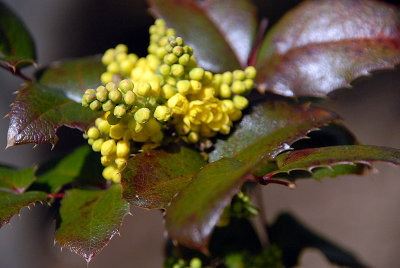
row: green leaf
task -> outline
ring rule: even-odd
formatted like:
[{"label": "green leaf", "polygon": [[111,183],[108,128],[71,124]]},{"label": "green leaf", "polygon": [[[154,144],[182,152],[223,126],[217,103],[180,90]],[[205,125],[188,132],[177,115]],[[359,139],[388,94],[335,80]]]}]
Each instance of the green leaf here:
[{"label": "green leaf", "polygon": [[73,59],[55,62],[42,69],[35,73],[36,78],[39,83],[52,88],[57,88],[65,92],[68,97],[76,102],[80,103],[82,96],[86,89],[91,88],[96,88],[101,84],[100,79],[101,74],[105,71],[105,67],[101,62],[101,56],[89,56],[89,57]]},{"label": "green leaf", "polygon": [[128,160],[128,164],[122,174],[122,179],[121,183],[123,188],[123,198],[133,205],[140,207],[152,209],[166,208],[173,197],[185,187],[192,179],[193,175],[199,171],[199,169],[207,163],[197,151],[184,146],[172,146],[162,150],[154,150],[138,154]]},{"label": "green leaf", "polygon": [[250,1],[244,0],[221,1],[221,0],[198,1],[194,0],[183,1],[175,0],[148,0],[152,13],[157,17],[164,19],[167,23],[168,27],[174,28],[179,36],[182,36],[187,43],[194,48],[194,52],[199,65],[208,70],[215,72],[221,72],[246,67],[252,49],[255,38],[257,25],[256,8],[252,5]]},{"label": "green leaf", "polygon": [[31,191],[20,194],[16,194],[9,192],[0,191],[0,228],[4,226],[5,224],[9,223],[10,219],[16,214],[18,214],[21,209],[30,205],[37,202],[46,202],[46,193],[42,192],[35,191]]},{"label": "green leaf", "polygon": [[0,2],[0,64],[7,68],[9,68],[14,72],[16,72],[16,68],[35,63],[35,59],[36,59],[34,42],[29,32],[26,28],[24,24],[11,9],[8,8],[4,3]]},{"label": "green leaf", "polygon": [[323,97],[338,88],[350,87],[350,82],[356,78],[364,75],[368,75],[371,71],[391,68],[400,63],[400,11],[395,7],[381,2],[368,0],[364,1],[352,0],[322,0],[320,1],[305,1],[294,9],[289,12],[273,27],[264,40],[260,48],[257,63],[258,74],[256,79],[260,92],[271,91],[278,94],[288,96],[310,96]]},{"label": "green leaf", "polygon": [[307,104],[303,105],[296,105],[289,102],[271,97],[269,100],[262,104],[255,106],[250,114],[246,115],[237,126],[234,132],[225,140],[216,140],[215,149],[209,154],[211,162],[223,157],[235,157],[240,160],[247,161],[255,161],[260,158],[266,159],[275,157],[279,153],[290,148],[291,144],[305,136],[310,131],[334,121],[338,118],[337,115],[322,109],[311,107]]},{"label": "green leaf", "polygon": [[0,166],[0,190],[12,191],[16,193],[23,193],[36,179],[35,174],[37,167],[32,167],[21,170],[17,170],[9,167]]},{"label": "green leaf", "polygon": [[288,173],[294,170],[305,170],[311,172],[314,168],[323,167],[331,167],[334,165],[365,164],[369,165],[373,162],[379,161],[391,163],[396,165],[400,165],[400,150],[392,148],[363,145],[350,145],[346,146],[335,146],[307,149],[284,153],[275,158],[279,169],[268,174],[269,177],[279,173]]},{"label": "green leaf", "polygon": [[245,180],[244,175],[248,172],[248,167],[238,160],[229,158],[223,158],[215,162],[208,164],[202,168],[198,174],[193,179],[172,201],[170,207],[168,207],[165,219],[167,231],[172,238],[183,245],[206,252],[210,234],[217,223],[224,208],[230,203],[233,196],[239,192]]},{"label": "green leaf", "polygon": [[102,168],[98,154],[92,151],[90,147],[86,145],[80,147],[68,155],[53,159],[39,167],[38,174],[38,178],[36,182],[38,184],[43,184],[47,186],[52,193],[59,191],[62,186],[74,182],[84,184],[98,184],[105,181],[104,180],[101,174]]},{"label": "green leaf", "polygon": [[88,263],[92,258],[104,248],[115,234],[119,233],[119,228],[125,215],[129,213],[129,204],[121,199],[121,185],[114,184],[106,190],[86,190],[76,189],[67,191],[65,196],[61,203],[60,213],[61,221],[56,234],[56,240],[62,248],[65,247],[85,258]]},{"label": "green leaf", "polygon": [[331,263],[341,266],[348,267],[367,267],[359,261],[353,254],[346,250],[341,248],[325,238],[315,233],[310,230],[291,215],[287,213],[281,213],[272,226],[267,227],[270,242],[279,246],[283,252],[283,261],[286,267],[292,267],[297,265],[299,257],[302,251],[307,248],[314,248],[320,250]]}]

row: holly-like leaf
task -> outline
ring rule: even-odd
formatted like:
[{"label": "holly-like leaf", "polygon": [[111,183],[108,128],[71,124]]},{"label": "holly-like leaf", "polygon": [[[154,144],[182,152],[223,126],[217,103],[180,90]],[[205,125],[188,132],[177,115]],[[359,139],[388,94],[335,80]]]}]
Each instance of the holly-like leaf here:
[{"label": "holly-like leaf", "polygon": [[50,192],[58,192],[62,186],[72,182],[93,184],[103,182],[105,182],[101,174],[102,168],[98,154],[92,151],[92,149],[88,146],[84,145],[67,155],[56,159],[53,159],[39,167],[38,174],[38,178],[36,182],[38,184],[43,184],[48,187]]},{"label": "holly-like leaf", "polygon": [[0,166],[0,191],[3,190],[8,191],[12,191],[16,193],[23,193],[36,179],[35,174],[37,167],[32,167],[21,170],[17,170],[9,167]]},{"label": "holly-like leaf", "polygon": [[273,27],[264,40],[260,49],[257,62],[258,75],[256,79],[260,92],[271,91],[278,94],[288,96],[297,96],[301,95],[323,97],[337,88],[350,87],[350,82],[359,76],[368,75],[371,71],[391,68],[400,63],[400,11],[395,7],[381,2],[369,0],[323,0],[319,1],[306,1],[288,13]]},{"label": "holly-like leaf", "polygon": [[267,227],[270,242],[279,246],[283,254],[283,260],[285,267],[292,267],[297,265],[299,257],[302,251],[307,248],[314,248],[320,250],[331,263],[336,264],[342,267],[355,267],[353,268],[367,267],[348,251],[340,247],[323,237],[313,232],[288,213],[282,213],[276,220],[273,225]]},{"label": "holly-like leaf", "polygon": [[312,130],[332,122],[338,118],[337,115],[322,109],[310,107],[309,105],[296,105],[284,100],[275,99],[271,97],[269,100],[262,104],[255,106],[250,114],[246,115],[237,126],[234,132],[225,140],[216,140],[215,148],[209,155],[211,161],[215,161],[222,157],[240,157],[237,159],[244,160],[247,156],[255,157],[272,158],[284,150],[289,149],[290,145],[306,135]]},{"label": "holly-like leaf", "polygon": [[163,18],[167,22],[167,26],[175,29],[178,35],[183,37],[185,41],[194,48],[194,52],[199,65],[208,70],[215,72],[221,72],[246,67],[248,60],[255,39],[257,24],[256,8],[248,0],[210,0],[204,1],[190,0],[186,1],[176,0],[148,0],[152,13],[157,17]]},{"label": "holly-like leaf", "polygon": [[37,202],[42,202],[40,203],[46,202],[46,193],[37,191],[31,191],[19,194],[12,193],[10,192],[0,191],[0,228],[9,222],[12,217],[16,214],[18,214],[21,209]]},{"label": "holly-like leaf", "polygon": [[22,21],[17,16],[17,15],[2,2],[0,2],[0,64],[16,73],[16,68],[35,63],[36,56],[34,42],[29,32]]},{"label": "holly-like leaf", "polygon": [[245,180],[244,176],[249,168],[240,161],[230,158],[224,158],[204,166],[193,179],[172,201],[171,206],[167,208],[167,213],[165,218],[167,231],[171,237],[183,245],[206,252],[210,234],[217,223],[224,208],[230,203],[233,196],[239,192]]},{"label": "holly-like leaf", "polygon": [[369,165],[373,162],[377,162],[378,161],[391,163],[396,165],[400,165],[400,150],[392,148],[375,146],[361,145],[349,145],[345,146],[335,146],[307,149],[284,153],[275,158],[279,169],[270,173],[268,176],[272,176],[279,173],[288,173],[294,170],[305,170],[311,172],[314,168],[323,167],[329,167],[340,164],[342,165],[355,164],[365,164]]},{"label": "holly-like leaf", "polygon": [[101,56],[90,56],[88,57],[55,62],[36,72],[35,76],[38,82],[49,87],[63,90],[69,98],[79,103],[85,90],[89,88],[95,88],[101,84],[100,79],[101,74],[105,71],[105,67],[101,62]]},{"label": "holly-like leaf", "polygon": [[56,240],[62,248],[65,247],[85,258],[88,263],[92,258],[104,248],[115,234],[119,233],[119,228],[125,215],[129,213],[129,204],[124,201],[121,197],[121,185],[114,184],[106,190],[86,190],[76,189],[67,191],[65,196],[61,203],[60,213],[61,221],[56,234]]},{"label": "holly-like leaf", "polygon": [[170,146],[169,148],[161,150],[154,150],[141,153],[136,155],[128,160],[128,164],[122,174],[122,179],[121,183],[123,188],[123,198],[135,206],[152,209],[157,209],[166,208],[174,196],[182,190],[192,179],[192,177],[207,163],[198,152],[185,146]]}]

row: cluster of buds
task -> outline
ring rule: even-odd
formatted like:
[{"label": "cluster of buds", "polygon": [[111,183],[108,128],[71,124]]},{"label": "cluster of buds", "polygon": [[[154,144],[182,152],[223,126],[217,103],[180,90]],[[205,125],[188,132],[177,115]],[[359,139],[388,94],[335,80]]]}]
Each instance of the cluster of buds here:
[{"label": "cluster of buds", "polygon": [[201,268],[202,266],[202,262],[199,258],[195,257],[190,260],[189,264],[186,263],[185,260],[181,259],[170,258],[164,263],[164,267],[169,268]]},{"label": "cluster of buds", "polygon": [[249,218],[253,216],[258,216],[259,212],[258,208],[252,204],[249,196],[244,194],[245,193],[241,192],[235,196],[232,200],[231,204],[225,208],[221,216],[218,226],[222,227],[228,225],[230,221],[231,218]]},{"label": "cluster of buds", "polygon": [[97,111],[101,110],[105,113],[85,135],[95,151],[99,151],[102,155],[102,163],[105,167],[103,174],[105,178],[117,182],[129,156],[141,149],[154,148],[163,142],[164,136],[163,130],[167,127],[175,129],[177,136],[189,143],[196,143],[219,134],[229,134],[234,121],[240,120],[243,110],[249,105],[246,96],[253,87],[256,73],[255,68],[251,66],[243,70],[237,70],[220,74],[213,74],[198,66],[192,48],[184,43],[182,37],[177,37],[173,29],[167,29],[164,20],[156,20],[155,24],[150,27],[150,43],[147,56],[142,58],[128,52],[127,46],[121,44],[105,52],[101,62],[107,67],[101,78],[102,85],[96,89],[88,89],[83,96],[82,105]]}]

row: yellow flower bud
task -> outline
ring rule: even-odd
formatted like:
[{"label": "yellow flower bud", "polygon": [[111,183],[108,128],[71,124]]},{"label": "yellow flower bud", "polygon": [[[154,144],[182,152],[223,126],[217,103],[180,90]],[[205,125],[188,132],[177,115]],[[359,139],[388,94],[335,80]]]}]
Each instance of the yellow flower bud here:
[{"label": "yellow flower bud", "polygon": [[190,88],[191,87],[190,82],[189,80],[181,80],[177,82],[177,88],[178,92],[184,95],[189,94]]},{"label": "yellow flower bud", "polygon": [[251,66],[249,66],[245,69],[244,73],[245,71],[246,78],[250,79],[254,79],[256,76],[256,71],[255,67]]},{"label": "yellow flower bud", "polygon": [[130,73],[134,67],[134,62],[132,62],[129,58],[127,59],[126,59],[120,63],[120,70],[126,75],[130,74]]},{"label": "yellow flower bud", "polygon": [[102,156],[101,159],[101,163],[103,166],[107,166],[113,163],[114,163],[115,157],[113,156]]},{"label": "yellow flower bud", "polygon": [[168,84],[167,84],[163,86],[161,90],[161,96],[165,98],[166,99],[168,99],[172,97],[176,92],[175,88]]},{"label": "yellow flower bud", "polygon": [[183,49],[182,47],[178,45],[179,46],[176,46],[174,47],[172,52],[178,57],[180,57],[183,53]]},{"label": "yellow flower bud", "polygon": [[231,90],[229,86],[229,85],[224,83],[224,84],[221,85],[219,95],[223,98],[230,98],[231,96]]},{"label": "yellow flower bud", "polygon": [[115,58],[118,63],[120,63],[125,60],[127,59],[127,54],[125,53],[118,53]]},{"label": "yellow flower bud", "polygon": [[172,109],[173,113],[180,114],[184,114],[186,111],[189,103],[185,96],[179,93],[178,93],[173,96],[167,101],[167,106]]},{"label": "yellow flower bud", "polygon": [[102,173],[103,177],[107,180],[112,180],[114,175],[115,174],[119,171],[118,170],[116,166],[117,165],[110,165],[104,168]]},{"label": "yellow flower bud", "polygon": [[100,79],[103,84],[108,84],[106,83],[112,82],[113,77],[113,73],[109,72],[105,72],[101,75]]},{"label": "yellow flower bud", "polygon": [[89,145],[93,145],[94,141],[93,139],[88,139],[88,143]]},{"label": "yellow flower bud", "polygon": [[110,100],[106,101],[104,104],[103,102],[102,108],[104,112],[105,110],[105,112],[113,110],[115,108],[115,104]]},{"label": "yellow flower bud", "polygon": [[95,139],[99,138],[100,134],[100,130],[99,132],[98,128],[94,127],[90,127],[87,132],[88,138]]},{"label": "yellow flower bud", "polygon": [[126,107],[124,104],[119,104],[121,105],[117,105],[114,109],[114,115],[118,118],[122,118],[126,113],[127,108]]},{"label": "yellow flower bud", "polygon": [[110,130],[111,125],[109,124],[107,120],[103,120],[99,122],[98,127],[101,132],[101,133],[106,134],[108,134]]},{"label": "yellow flower bud", "polygon": [[182,54],[184,55],[180,56],[178,61],[179,63],[180,64],[184,66],[186,66],[189,62],[190,58],[189,54]]},{"label": "yellow flower bud", "polygon": [[182,65],[178,64],[173,64],[171,67],[171,74],[176,77],[179,77],[183,75],[184,73],[184,67]]},{"label": "yellow flower bud", "polygon": [[206,85],[210,84],[211,83],[213,78],[213,74],[211,72],[207,71],[205,71],[204,74],[202,81],[203,84]]},{"label": "yellow flower bud", "polygon": [[142,124],[146,123],[149,120],[151,112],[150,111],[148,108],[139,108],[141,109],[137,110],[134,116],[135,119],[137,123]]},{"label": "yellow flower bud", "polygon": [[108,82],[110,83],[106,83],[106,88],[108,91],[117,90],[117,86],[112,82]]},{"label": "yellow flower bud", "polygon": [[234,104],[237,109],[241,110],[245,109],[248,105],[248,101],[246,97],[240,96],[234,96],[233,99]]},{"label": "yellow flower bud", "polygon": [[246,90],[250,90],[253,89],[254,85],[254,81],[251,79],[248,79],[244,80],[244,85],[245,83]]},{"label": "yellow flower bud", "polygon": [[245,84],[241,81],[234,81],[232,85],[232,92],[236,94],[243,94],[246,90]]},{"label": "yellow flower bud", "polygon": [[171,65],[177,62],[178,61],[178,57],[176,55],[172,54],[167,54],[164,58],[164,63],[170,65]]},{"label": "yellow flower bud", "polygon": [[154,112],[154,116],[157,120],[162,121],[168,121],[170,118],[172,113],[171,109],[166,106],[162,105],[158,105]]},{"label": "yellow flower bud", "polygon": [[136,97],[136,96],[133,91],[128,91],[124,96],[124,102],[129,106],[133,105],[135,103]]},{"label": "yellow flower bud", "polygon": [[110,63],[107,67],[107,72],[114,74],[118,74],[120,71],[120,70],[119,66],[117,62],[114,62]]},{"label": "yellow flower bud", "polygon": [[199,137],[198,133],[194,132],[190,132],[188,136],[188,141],[191,143],[197,143],[199,141]]},{"label": "yellow flower bud", "polygon": [[115,51],[121,53],[127,53],[128,49],[128,47],[124,44],[119,44],[115,47]]},{"label": "yellow flower bud", "polygon": [[203,69],[199,67],[195,68],[193,68],[189,73],[189,75],[190,79],[200,81],[203,79],[204,73],[204,69]]},{"label": "yellow flower bud", "polygon": [[120,124],[117,124],[110,127],[110,129],[109,136],[114,139],[118,140],[122,138],[124,134],[125,130],[125,127]]},{"label": "yellow flower bud", "polygon": [[198,81],[194,80],[190,80],[191,88],[191,89],[193,92],[194,93],[198,93],[202,88],[202,83]]},{"label": "yellow flower bud", "polygon": [[101,153],[103,156],[107,156],[114,155],[116,151],[116,144],[114,139],[109,139],[102,144],[101,149]]},{"label": "yellow flower bud", "polygon": [[159,71],[161,75],[165,76],[169,75],[170,71],[171,71],[171,67],[169,65],[165,64],[164,64],[159,67]]},{"label": "yellow flower bud", "polygon": [[122,99],[122,95],[120,91],[118,89],[114,89],[110,91],[108,95],[109,99],[115,103],[120,103],[121,99]]},{"label": "yellow flower bud", "polygon": [[112,177],[112,181],[115,183],[120,183],[121,179],[121,174],[119,172],[115,172],[117,173],[114,173]]},{"label": "yellow flower bud", "polygon": [[109,64],[113,61],[115,56],[115,52],[114,49],[108,49],[104,54],[102,58],[102,62],[104,65],[108,65]]},{"label": "yellow flower bud", "polygon": [[126,157],[129,155],[130,151],[130,145],[129,141],[120,140],[117,144],[116,153],[117,157],[121,158]]},{"label": "yellow flower bud", "polygon": [[148,96],[151,90],[151,87],[149,83],[145,82],[141,82],[141,83],[136,84],[134,91],[137,95],[142,96]]},{"label": "yellow flower bud", "polygon": [[236,80],[244,80],[246,77],[245,72],[241,70],[237,70],[233,71],[233,78]]},{"label": "yellow flower bud", "polygon": [[133,82],[129,79],[125,79],[123,80],[119,83],[119,87],[122,92],[125,93],[128,91],[133,90],[134,86]]},{"label": "yellow flower bud", "polygon": [[127,163],[127,159],[123,158],[116,158],[114,162],[115,162],[116,165],[118,170],[122,170],[126,167]]},{"label": "yellow flower bud", "polygon": [[224,72],[222,75],[222,82],[227,84],[230,85],[232,83],[233,77],[232,73],[230,72]]},{"label": "yellow flower bud", "polygon": [[89,106],[91,110],[96,111],[100,110],[102,106],[102,104],[97,100],[93,100],[95,101],[91,102]]},{"label": "yellow flower bud", "polygon": [[104,144],[104,139],[101,138],[99,139],[94,140],[93,145],[92,143],[92,147],[93,151],[98,152],[100,152],[102,147],[103,142]]}]

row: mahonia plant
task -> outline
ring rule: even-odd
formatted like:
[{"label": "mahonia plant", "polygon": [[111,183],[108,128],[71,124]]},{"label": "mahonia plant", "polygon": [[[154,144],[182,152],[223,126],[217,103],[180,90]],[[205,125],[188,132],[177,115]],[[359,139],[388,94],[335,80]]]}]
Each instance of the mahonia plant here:
[{"label": "mahonia plant", "polygon": [[[131,53],[126,45],[119,44],[102,55],[61,61],[34,71],[33,77],[24,73],[22,68],[37,63],[33,39],[23,23],[10,8],[0,1],[0,66],[25,81],[8,115],[10,122],[7,137],[7,148],[16,145],[50,143],[54,146],[58,140],[57,129],[62,126],[79,129],[90,146],[84,145],[65,155],[59,156],[37,166],[21,169],[0,165],[0,227],[4,226],[25,207],[38,203],[52,207],[57,222],[55,242],[82,256],[88,263],[106,246],[119,229],[131,206],[162,211],[166,230],[164,268],[228,267],[275,268],[296,266],[303,250],[311,247],[319,250],[330,263],[348,267],[368,267],[350,253],[313,232],[289,213],[281,213],[272,224],[266,220],[260,198],[251,200],[260,185],[279,184],[294,189],[298,178],[321,179],[350,174],[361,174],[375,162],[379,161],[400,165],[400,149],[360,144],[335,113],[313,105],[314,100],[323,101],[334,89],[350,87],[352,81],[375,70],[393,68],[400,63],[400,10],[395,6],[375,0],[336,0],[304,1],[286,14],[268,30],[267,19],[258,20],[256,6],[249,0],[209,0],[205,1],[147,0],[156,21],[149,29],[150,39],[145,58]],[[253,227],[257,221],[260,228]]]},{"label": "mahonia plant", "polygon": [[172,135],[188,143],[195,143],[202,142],[218,134],[228,135],[234,122],[240,119],[242,115],[242,110],[248,106],[248,100],[244,95],[248,94],[253,88],[256,71],[251,65],[244,70],[227,71],[222,74],[213,74],[198,66],[192,48],[186,45],[181,37],[176,37],[175,29],[167,28],[164,20],[158,19],[150,28],[150,43],[147,56],[142,58],[132,53],[128,53],[128,48],[122,44],[106,51],[101,60],[108,70],[101,75],[101,81],[103,85],[93,89],[87,89],[82,98],[82,105],[96,111],[101,110],[105,112],[103,116],[97,119],[94,126],[88,129],[84,136],[95,152],[101,152],[101,163],[106,166],[103,172],[103,177],[116,183],[120,183],[120,174],[125,166],[130,155],[144,150],[153,149],[164,143],[167,138],[164,134],[164,129],[173,129]]}]

